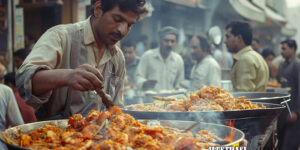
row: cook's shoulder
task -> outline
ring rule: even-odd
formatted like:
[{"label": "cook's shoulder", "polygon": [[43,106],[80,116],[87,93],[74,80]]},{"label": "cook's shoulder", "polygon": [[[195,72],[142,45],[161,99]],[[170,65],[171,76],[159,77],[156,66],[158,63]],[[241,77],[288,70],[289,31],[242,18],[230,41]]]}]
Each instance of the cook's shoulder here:
[{"label": "cook's shoulder", "polygon": [[80,23],[70,24],[62,24],[54,26],[50,28],[46,31],[46,33],[49,32],[55,32],[60,35],[68,35],[72,34],[72,33],[80,30],[84,28],[83,27],[82,23],[78,22]]},{"label": "cook's shoulder", "polygon": [[116,56],[121,62],[125,62],[125,58],[123,53],[121,49],[117,46],[115,46],[116,52]]}]

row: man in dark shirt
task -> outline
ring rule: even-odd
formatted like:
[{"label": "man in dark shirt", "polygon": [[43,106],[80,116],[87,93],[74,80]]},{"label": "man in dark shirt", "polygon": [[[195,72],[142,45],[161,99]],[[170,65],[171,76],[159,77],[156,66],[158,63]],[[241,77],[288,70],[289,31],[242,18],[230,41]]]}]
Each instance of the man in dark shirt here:
[{"label": "man in dark shirt", "polygon": [[138,65],[140,59],[139,58],[137,55],[136,49],[133,43],[131,42],[126,42],[122,44],[122,50],[124,54],[125,59],[126,69],[127,80],[126,85],[134,85],[135,87],[135,72]]},{"label": "man in dark shirt", "polygon": [[300,98],[299,100],[300,88],[299,90],[300,82],[299,78],[300,76],[300,62],[295,56],[297,48],[297,44],[296,44],[295,40],[286,40],[281,42],[281,55],[284,57],[285,61],[280,64],[278,74],[278,80],[282,85],[282,87],[291,87],[291,100],[289,103],[291,110],[291,117],[286,110],[282,113],[279,119],[278,124],[279,149],[286,150],[291,150],[298,149],[299,145],[300,145],[298,137],[300,136],[300,129],[299,131],[300,123],[299,115],[300,113]]},{"label": "man in dark shirt", "polygon": [[124,90],[124,95],[125,101],[124,99],[124,104],[127,105],[135,103],[136,95],[136,82],[135,73],[140,60],[138,56],[137,55],[136,49],[134,43],[128,41],[124,43],[122,43],[122,50],[124,54],[126,67],[126,79]]}]

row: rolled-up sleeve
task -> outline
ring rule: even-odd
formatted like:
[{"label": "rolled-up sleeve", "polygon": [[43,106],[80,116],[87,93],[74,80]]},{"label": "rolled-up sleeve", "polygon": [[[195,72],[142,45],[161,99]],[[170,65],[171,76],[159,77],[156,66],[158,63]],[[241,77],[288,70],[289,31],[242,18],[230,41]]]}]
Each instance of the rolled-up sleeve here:
[{"label": "rolled-up sleeve", "polygon": [[47,102],[51,95],[52,91],[50,91],[43,95],[35,96],[32,92],[32,78],[37,71],[42,70],[47,70],[57,68],[61,65],[62,53],[62,49],[64,49],[65,44],[62,44],[66,41],[64,37],[63,31],[58,31],[59,27],[55,27],[57,28],[52,28],[42,35],[42,36],[35,45],[32,50],[19,69],[16,74],[16,79],[17,88],[22,92],[20,93],[25,94],[25,99],[27,103],[37,109],[43,104]]}]

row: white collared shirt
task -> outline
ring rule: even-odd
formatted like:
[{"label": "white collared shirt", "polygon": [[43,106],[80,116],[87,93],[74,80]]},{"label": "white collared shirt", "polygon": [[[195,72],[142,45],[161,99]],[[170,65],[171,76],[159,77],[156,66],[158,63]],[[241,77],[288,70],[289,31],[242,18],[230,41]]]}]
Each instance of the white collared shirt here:
[{"label": "white collared shirt", "polygon": [[190,83],[191,89],[196,90],[200,89],[203,85],[207,85],[208,86],[212,85],[217,86],[221,86],[221,71],[220,66],[217,62],[211,55],[207,55],[202,61],[194,65],[191,71],[190,79],[191,79]]},{"label": "white collared shirt", "polygon": [[157,91],[162,90],[170,90],[174,89],[178,87],[180,82],[184,80],[184,63],[182,57],[178,54],[174,52],[170,52],[169,56],[168,56],[165,61],[162,57],[158,48],[150,50],[149,50],[145,52],[141,59],[136,71],[136,78],[137,86],[140,90],[141,89],[144,82],[148,80],[157,80],[156,86],[153,90]]},{"label": "white collared shirt", "polygon": [[[24,124],[24,122],[20,111],[17,103],[13,92],[11,88],[3,84],[0,84],[0,125],[0,134],[5,128],[6,130],[6,120],[12,126],[14,126]],[[2,150],[6,150],[7,148],[5,144],[0,141],[0,149]]]}]

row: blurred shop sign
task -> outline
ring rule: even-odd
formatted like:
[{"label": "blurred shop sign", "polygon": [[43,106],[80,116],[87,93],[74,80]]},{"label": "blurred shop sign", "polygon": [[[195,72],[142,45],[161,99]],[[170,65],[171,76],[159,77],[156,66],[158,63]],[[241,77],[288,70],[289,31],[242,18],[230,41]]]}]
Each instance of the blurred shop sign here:
[{"label": "blurred shop sign", "polygon": [[14,34],[15,42],[15,50],[17,50],[23,48],[24,48],[24,25],[23,12],[23,8],[16,8],[15,11],[15,33],[14,31],[15,35]]},{"label": "blurred shop sign", "polygon": [[8,32],[7,27],[7,21],[6,23],[7,15],[7,2],[4,0],[5,1],[0,0],[0,42],[1,40],[0,47],[0,52],[6,52],[7,50],[7,33],[8,35],[7,30]]}]

